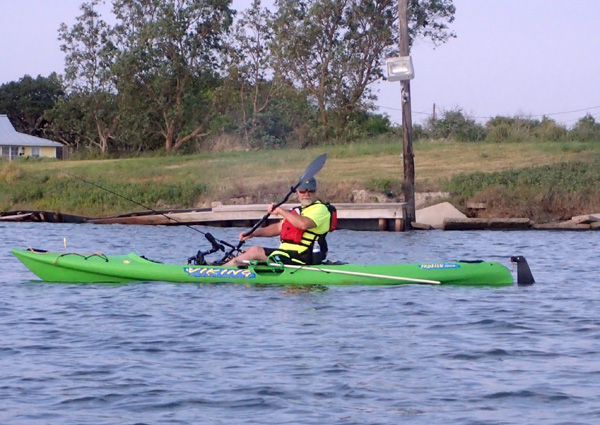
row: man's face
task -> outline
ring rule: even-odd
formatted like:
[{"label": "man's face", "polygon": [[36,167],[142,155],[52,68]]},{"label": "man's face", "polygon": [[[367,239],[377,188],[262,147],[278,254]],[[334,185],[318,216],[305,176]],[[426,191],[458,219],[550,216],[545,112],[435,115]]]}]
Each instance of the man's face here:
[{"label": "man's face", "polygon": [[307,206],[315,202],[316,198],[316,191],[305,189],[303,190],[299,190],[297,191],[297,195],[299,199],[302,206]]}]

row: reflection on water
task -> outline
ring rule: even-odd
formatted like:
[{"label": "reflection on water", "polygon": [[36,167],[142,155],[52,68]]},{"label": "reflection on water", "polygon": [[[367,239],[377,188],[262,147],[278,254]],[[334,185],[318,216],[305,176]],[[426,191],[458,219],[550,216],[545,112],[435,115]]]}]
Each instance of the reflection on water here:
[{"label": "reflection on water", "polygon": [[[598,232],[438,232],[388,233],[337,231],[329,235],[332,259],[374,264],[487,258],[508,264],[509,256],[519,254],[527,257],[537,282],[534,286],[484,289],[421,286],[329,288],[325,291],[295,291],[227,284],[209,285],[142,283],[116,286],[98,285],[54,285],[40,282],[10,254],[10,248],[33,247],[61,251],[66,236],[70,252],[119,254],[135,252],[160,261],[184,263],[190,255],[209,246],[200,234],[183,227],[108,226],[32,223],[24,224],[0,224],[2,272],[0,310],[0,416],[2,424],[188,424],[192,423],[253,424],[277,423],[328,424],[467,424],[476,423],[515,424],[598,423],[600,352],[599,278],[592,260],[597,246]],[[241,229],[210,229],[199,227],[226,241],[234,242]],[[274,242],[254,238],[251,242]]]}]

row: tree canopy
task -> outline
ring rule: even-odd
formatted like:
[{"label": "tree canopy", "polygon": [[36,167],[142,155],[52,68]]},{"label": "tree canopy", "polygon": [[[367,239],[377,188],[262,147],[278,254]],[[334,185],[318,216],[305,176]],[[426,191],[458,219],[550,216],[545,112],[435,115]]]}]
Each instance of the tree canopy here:
[{"label": "tree canopy", "polygon": [[[91,0],[80,5],[81,14],[73,26],[61,25],[58,36],[66,59],[63,78],[54,75],[35,84],[46,84],[47,103],[29,102],[28,108],[37,109],[34,125],[31,116],[22,120],[35,128],[42,115],[53,138],[79,149],[97,150],[102,153],[162,150],[167,153],[202,149],[206,141],[229,134],[240,137],[247,146],[272,147],[295,143],[302,146],[331,140],[341,142],[368,134],[389,122],[373,113],[375,96],[371,89],[373,83],[383,78],[382,64],[386,56],[394,54],[398,41],[397,0],[276,0],[273,9],[267,9],[257,0],[239,14],[231,8],[231,0],[111,0],[111,20],[105,20],[98,11],[104,0]],[[410,37],[428,37],[435,43],[442,43],[454,36],[448,29],[456,11],[451,0],[409,0]],[[12,104],[11,115],[25,114],[26,109]]]},{"label": "tree canopy", "polygon": [[64,94],[64,90],[60,79],[56,73],[52,73],[50,76],[46,77],[39,76],[36,78],[26,75],[18,81],[0,85],[0,111],[8,115],[11,119],[13,125],[17,131],[38,136],[42,136],[47,123],[44,119],[44,112],[54,107],[56,103]]}]

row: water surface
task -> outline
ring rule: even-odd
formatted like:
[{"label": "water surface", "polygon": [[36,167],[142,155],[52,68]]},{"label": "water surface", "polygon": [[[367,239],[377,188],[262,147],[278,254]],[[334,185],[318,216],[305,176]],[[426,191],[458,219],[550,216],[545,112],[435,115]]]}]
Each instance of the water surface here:
[{"label": "water surface", "polygon": [[[140,283],[116,286],[52,284],[41,282],[10,254],[10,248],[39,248],[62,251],[65,237],[70,252],[136,253],[165,262],[184,262],[198,249],[207,247],[202,235],[183,227],[16,223],[0,225],[2,277],[0,281],[0,423],[5,424],[363,424],[600,424],[600,281],[595,256],[600,232],[424,232],[402,233],[338,231],[330,235],[331,258],[362,263],[383,263],[469,259],[497,260],[508,265],[510,255],[526,255],[538,283],[530,287],[466,288],[407,285],[396,287],[336,287],[310,292],[229,284],[215,285]],[[198,228],[233,243],[241,229]]]}]

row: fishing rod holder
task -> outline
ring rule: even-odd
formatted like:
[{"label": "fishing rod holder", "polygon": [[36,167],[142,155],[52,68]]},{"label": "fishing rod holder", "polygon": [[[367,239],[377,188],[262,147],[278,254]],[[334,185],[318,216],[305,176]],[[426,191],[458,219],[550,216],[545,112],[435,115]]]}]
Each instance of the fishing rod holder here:
[{"label": "fishing rod holder", "polygon": [[199,265],[205,265],[207,264],[205,256],[212,254],[219,251],[225,251],[224,245],[218,242],[222,241],[217,241],[211,233],[205,233],[205,238],[211,243],[212,249],[204,251],[200,250],[193,256],[188,258],[188,264]]}]

